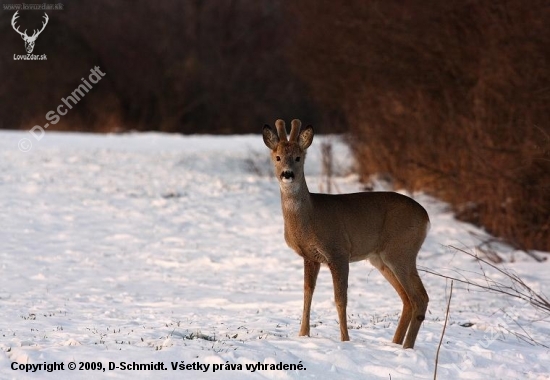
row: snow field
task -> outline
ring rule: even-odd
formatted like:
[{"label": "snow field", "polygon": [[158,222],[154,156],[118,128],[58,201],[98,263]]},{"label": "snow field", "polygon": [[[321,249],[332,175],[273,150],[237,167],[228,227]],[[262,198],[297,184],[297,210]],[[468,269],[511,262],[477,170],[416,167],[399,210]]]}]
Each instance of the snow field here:
[{"label": "snow field", "polygon": [[[302,259],[285,246],[278,185],[273,177],[261,136],[215,137],[153,134],[97,135],[50,132],[26,154],[16,149],[23,132],[0,132],[0,205],[2,210],[0,252],[0,378],[34,379],[41,378],[180,378],[184,376],[200,379],[295,379],[299,378],[340,379],[392,379],[433,378],[435,354],[442,330],[450,284],[443,278],[420,272],[430,297],[429,309],[414,350],[404,350],[391,342],[402,306],[393,289],[370,264],[361,262],[351,266],[348,302],[348,320],[351,342],[341,342],[328,269],[322,268],[313,301],[311,338],[298,337],[302,303]],[[440,379],[550,379],[550,349],[520,338],[526,335],[545,346],[550,332],[548,316],[517,300],[454,283],[449,322],[440,352],[438,374]],[[456,221],[445,205],[423,194],[413,196],[429,210],[432,227],[418,258],[418,267],[452,275],[456,269],[479,272],[479,264],[447,246],[451,245],[470,250],[480,241],[471,233],[484,234],[478,228]],[[502,247],[501,254],[516,261],[507,265],[537,291],[549,293],[548,262],[536,263],[522,254]],[[329,137],[335,144],[336,185],[343,192],[359,191],[361,187],[351,172],[351,155],[337,137]],[[66,369],[70,361],[101,363],[105,369],[111,363],[165,363],[163,372],[130,370],[83,371]],[[316,192],[321,184],[319,143],[324,137],[316,137],[305,162],[309,188]],[[12,362],[34,364],[64,362],[65,371],[29,373],[11,369]],[[246,370],[259,364],[302,364],[305,370]],[[209,370],[172,370],[173,363],[186,365],[210,365]],[[500,274],[490,272],[485,275],[499,279]]]}]

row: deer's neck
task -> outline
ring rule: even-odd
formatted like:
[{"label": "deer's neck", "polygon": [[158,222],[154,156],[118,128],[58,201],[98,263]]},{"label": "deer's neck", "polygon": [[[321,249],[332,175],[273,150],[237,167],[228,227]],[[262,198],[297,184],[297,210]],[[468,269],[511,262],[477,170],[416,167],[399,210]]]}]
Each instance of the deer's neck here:
[{"label": "deer's neck", "polygon": [[286,220],[300,219],[308,216],[312,208],[310,194],[305,179],[292,184],[292,186],[281,186],[281,199],[283,215]]}]

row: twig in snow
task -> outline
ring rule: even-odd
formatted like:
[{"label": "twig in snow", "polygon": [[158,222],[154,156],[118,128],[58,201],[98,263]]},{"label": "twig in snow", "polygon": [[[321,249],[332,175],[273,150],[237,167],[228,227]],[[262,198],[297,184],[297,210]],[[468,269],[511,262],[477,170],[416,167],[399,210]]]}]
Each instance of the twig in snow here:
[{"label": "twig in snow", "polygon": [[449,298],[448,300],[445,319],[443,328],[440,340],[438,346],[436,354],[435,362],[434,375],[434,380],[436,380],[437,376],[437,372],[439,355],[440,350],[443,339],[445,332],[448,320],[452,295],[453,285],[454,281],[452,279],[451,281]]},{"label": "twig in snow", "polygon": [[527,302],[538,310],[543,311],[546,315],[550,315],[550,302],[544,294],[536,292],[528,285],[516,274],[508,270],[500,268],[494,264],[476,255],[456,247],[450,246],[454,250],[464,253],[479,261],[480,265],[484,264],[500,273],[510,280],[510,284],[505,284],[490,278],[486,274],[485,269],[482,269],[483,282],[477,282],[466,277],[461,272],[457,272],[464,278],[459,278],[448,276],[426,269],[420,269],[425,272],[433,274],[437,276],[480,288],[486,290],[507,295],[511,297],[520,299]]}]

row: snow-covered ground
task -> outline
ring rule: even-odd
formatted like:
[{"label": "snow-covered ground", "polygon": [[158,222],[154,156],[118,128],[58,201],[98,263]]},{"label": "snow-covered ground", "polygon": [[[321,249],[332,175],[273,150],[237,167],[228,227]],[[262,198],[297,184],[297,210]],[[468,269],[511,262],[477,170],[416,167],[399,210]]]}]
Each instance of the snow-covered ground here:
[{"label": "snow-covered ground", "polygon": [[[219,137],[152,134],[106,135],[48,133],[25,154],[17,149],[18,142],[27,132],[0,132],[0,378],[115,378],[276,379],[312,378],[325,379],[433,379],[436,352],[443,327],[450,283],[441,277],[420,272],[430,296],[429,310],[413,351],[391,343],[401,308],[399,298],[378,272],[367,262],[353,263],[350,276],[348,314],[351,342],[340,342],[329,270],[322,268],[313,302],[311,337],[298,337],[302,303],[302,260],[285,245],[278,185],[273,177],[261,136]],[[548,379],[550,375],[550,349],[532,341],[549,346],[550,319],[522,301],[455,283],[448,322],[439,357],[438,379]],[[480,273],[479,263],[447,246],[451,244],[470,251],[480,240],[471,234],[484,232],[455,220],[445,205],[421,194],[413,196],[429,210],[432,228],[418,258],[419,267],[452,274],[454,269]],[[550,293],[549,262],[538,263],[519,252],[508,253],[504,247],[499,254],[514,262],[505,264],[537,291]],[[356,177],[350,174],[351,157],[344,144],[334,137],[336,184],[342,193],[361,189]],[[318,191],[320,182],[320,137],[316,137],[305,164],[311,191]],[[24,373],[25,364],[48,364],[63,363],[64,371]],[[165,369],[153,371],[123,370],[124,363],[163,364]],[[294,365],[295,369],[260,368],[257,363]],[[504,280],[502,275],[489,270],[486,277]],[[76,363],[77,370],[68,370],[71,361]],[[185,368],[172,370],[173,362]],[[120,369],[109,370],[110,362]]]}]

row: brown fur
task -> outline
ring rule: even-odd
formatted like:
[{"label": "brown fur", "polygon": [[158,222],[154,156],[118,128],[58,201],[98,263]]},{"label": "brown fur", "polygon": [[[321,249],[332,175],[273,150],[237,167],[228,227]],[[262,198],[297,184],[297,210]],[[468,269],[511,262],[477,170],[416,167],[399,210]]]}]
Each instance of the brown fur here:
[{"label": "brown fur", "polygon": [[288,245],[304,259],[304,305],[300,336],[309,335],[311,302],[320,265],[325,264],[329,267],[333,280],[335,300],[340,324],[341,340],[349,340],[346,315],[349,263],[367,259],[375,266],[395,289],[403,303],[402,314],[392,342],[408,348],[413,347],[427,308],[428,296],[416,269],[416,258],[429,227],[429,218],[424,208],[411,198],[392,192],[370,192],[336,195],[309,193],[303,171],[306,151],[313,141],[313,128],[309,126],[300,131],[300,122],[293,119],[290,139],[286,141],[286,133],[277,135],[268,125],[264,126],[263,137],[265,143],[271,150],[271,156],[280,185],[285,239]]}]

